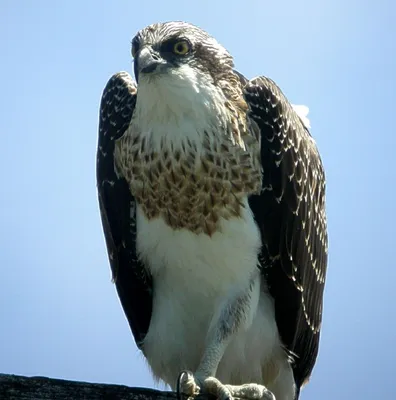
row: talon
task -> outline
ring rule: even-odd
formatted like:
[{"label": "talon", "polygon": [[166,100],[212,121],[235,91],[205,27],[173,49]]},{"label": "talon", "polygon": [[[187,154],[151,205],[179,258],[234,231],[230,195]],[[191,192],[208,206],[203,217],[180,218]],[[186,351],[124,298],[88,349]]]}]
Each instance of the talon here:
[{"label": "talon", "polygon": [[187,395],[188,397],[197,395],[201,391],[207,394],[210,394],[214,396],[219,400],[234,400],[234,398],[249,400],[275,400],[275,397],[272,392],[262,385],[252,383],[238,386],[228,385],[224,385],[216,377],[209,377],[205,378],[200,376],[197,379],[191,372],[186,370],[181,372],[178,378],[177,385],[177,394],[178,400],[183,400],[182,394]]},{"label": "talon", "polygon": [[194,378],[194,376],[190,371],[186,370],[180,373],[177,382],[177,396],[178,400],[183,400],[182,397],[183,394],[189,396],[189,397],[198,394],[200,390],[200,388],[197,384]]},{"label": "talon", "polygon": [[211,394],[217,397],[218,400],[233,400],[233,397],[231,392],[227,386],[222,384],[219,380],[213,377],[210,377],[204,380],[204,386],[203,390],[207,393]]},{"label": "talon", "polygon": [[237,397],[242,399],[253,400],[275,400],[275,395],[264,386],[257,384],[244,384],[246,385],[236,386],[226,385],[234,397]]}]

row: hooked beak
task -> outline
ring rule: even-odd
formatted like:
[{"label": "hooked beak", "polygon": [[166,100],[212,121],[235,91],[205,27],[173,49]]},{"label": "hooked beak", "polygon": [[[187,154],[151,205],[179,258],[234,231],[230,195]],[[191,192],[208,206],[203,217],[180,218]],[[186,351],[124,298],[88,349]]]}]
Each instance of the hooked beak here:
[{"label": "hooked beak", "polygon": [[134,62],[134,72],[137,83],[138,81],[140,73],[148,74],[156,71],[160,65],[166,64],[165,60],[162,59],[159,54],[155,52],[150,48],[144,46],[138,53],[135,57]]}]

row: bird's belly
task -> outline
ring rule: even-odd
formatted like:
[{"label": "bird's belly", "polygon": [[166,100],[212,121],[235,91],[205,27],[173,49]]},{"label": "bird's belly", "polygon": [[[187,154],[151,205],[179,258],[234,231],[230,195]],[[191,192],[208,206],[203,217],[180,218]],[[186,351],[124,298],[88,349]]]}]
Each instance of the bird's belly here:
[{"label": "bird's belly", "polygon": [[[261,279],[257,271],[257,257],[261,244],[260,235],[246,200],[246,204],[241,217],[222,221],[220,230],[209,236],[205,234],[196,234],[185,229],[174,230],[160,218],[148,220],[138,206],[137,213],[137,245],[140,256],[150,268],[154,284],[153,312],[149,330],[144,342],[144,352],[154,375],[172,386],[175,385],[178,375],[183,369],[195,371],[201,360],[210,323],[215,312],[227,296],[242,287],[246,287],[249,280],[255,273]],[[262,286],[258,307],[253,312],[253,322],[235,336],[229,345],[219,366],[217,376],[225,382],[238,383],[262,380],[262,361],[271,354],[273,347],[279,344],[272,302]]]}]

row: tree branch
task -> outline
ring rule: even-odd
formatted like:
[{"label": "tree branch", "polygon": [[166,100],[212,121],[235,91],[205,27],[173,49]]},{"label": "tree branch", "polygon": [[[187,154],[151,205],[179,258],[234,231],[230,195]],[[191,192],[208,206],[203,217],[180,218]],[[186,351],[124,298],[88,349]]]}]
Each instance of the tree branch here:
[{"label": "tree branch", "polygon": [[[15,400],[68,400],[73,399],[98,400],[177,400],[177,393],[144,388],[129,387],[121,385],[81,382],[43,377],[29,377],[13,375],[0,374],[0,399]],[[204,395],[197,395],[196,400],[208,400],[208,397]]]}]

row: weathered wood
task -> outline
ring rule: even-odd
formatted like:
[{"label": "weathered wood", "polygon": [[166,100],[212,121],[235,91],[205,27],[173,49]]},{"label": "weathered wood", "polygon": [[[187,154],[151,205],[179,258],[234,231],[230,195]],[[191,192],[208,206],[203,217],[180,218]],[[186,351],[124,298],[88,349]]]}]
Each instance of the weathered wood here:
[{"label": "weathered wood", "polygon": [[[0,400],[73,400],[71,399],[97,400],[177,400],[177,394],[173,392],[162,391],[144,388],[129,387],[121,385],[81,382],[43,377],[29,377],[13,375],[0,374]],[[208,400],[208,396],[200,395],[195,398],[198,400]]]}]

